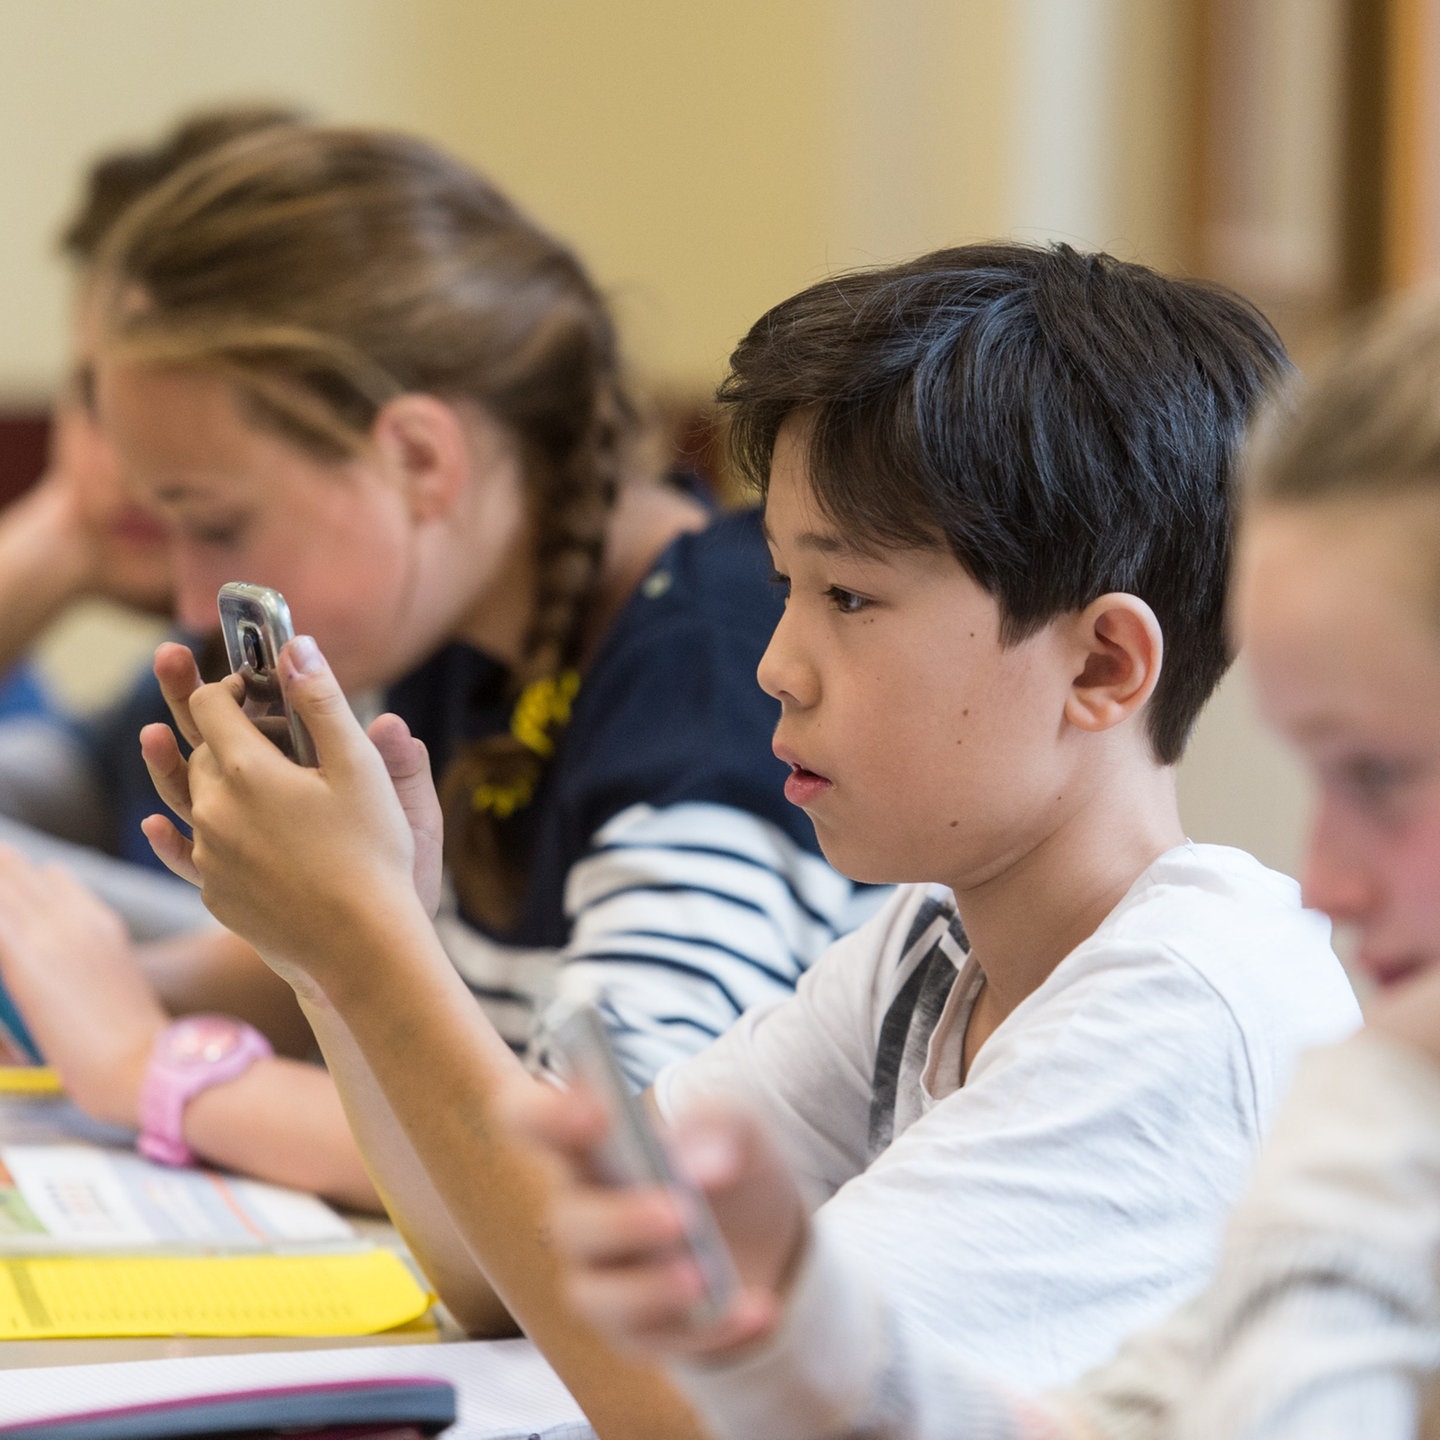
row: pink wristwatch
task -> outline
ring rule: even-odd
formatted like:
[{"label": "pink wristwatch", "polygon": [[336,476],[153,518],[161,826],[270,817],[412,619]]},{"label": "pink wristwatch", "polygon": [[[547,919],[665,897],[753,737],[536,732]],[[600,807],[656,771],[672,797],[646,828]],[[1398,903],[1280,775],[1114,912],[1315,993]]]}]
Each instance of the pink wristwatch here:
[{"label": "pink wristwatch", "polygon": [[258,1060],[274,1054],[270,1042],[259,1031],[239,1020],[221,1015],[198,1014],[172,1022],[155,1040],[141,1085],[139,1152],[150,1160],[174,1166],[192,1163],[196,1157],[183,1138],[183,1120],[186,1104],[205,1089],[237,1077]]}]

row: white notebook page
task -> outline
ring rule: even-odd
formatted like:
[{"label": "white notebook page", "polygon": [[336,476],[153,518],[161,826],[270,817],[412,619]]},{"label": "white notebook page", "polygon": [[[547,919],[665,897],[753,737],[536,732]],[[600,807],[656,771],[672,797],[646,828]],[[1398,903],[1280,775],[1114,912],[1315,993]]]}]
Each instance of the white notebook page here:
[{"label": "white notebook page", "polygon": [[528,1340],[504,1340],[260,1353],[7,1370],[0,1372],[0,1421],[15,1422],[204,1394],[309,1382],[384,1376],[435,1376],[449,1379],[457,1389],[458,1419],[442,1440],[592,1440],[593,1432],[566,1389]]}]

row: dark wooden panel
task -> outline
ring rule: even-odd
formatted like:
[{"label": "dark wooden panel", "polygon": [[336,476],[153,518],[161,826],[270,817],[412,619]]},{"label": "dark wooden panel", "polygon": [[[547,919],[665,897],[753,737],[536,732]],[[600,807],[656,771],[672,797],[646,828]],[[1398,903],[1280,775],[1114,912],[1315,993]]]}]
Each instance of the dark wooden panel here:
[{"label": "dark wooden panel", "polygon": [[47,415],[40,411],[0,410],[0,504],[6,503],[31,485],[44,470],[47,452],[49,423]]}]

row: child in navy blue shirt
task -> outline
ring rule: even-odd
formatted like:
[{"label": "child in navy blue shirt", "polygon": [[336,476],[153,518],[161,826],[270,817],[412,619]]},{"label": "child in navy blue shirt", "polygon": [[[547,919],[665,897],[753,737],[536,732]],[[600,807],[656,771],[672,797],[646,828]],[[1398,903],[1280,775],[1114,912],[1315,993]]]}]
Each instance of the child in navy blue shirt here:
[{"label": "child in navy blue shirt", "polygon": [[[754,670],[780,609],[756,515],[722,515],[657,470],[605,303],[579,261],[472,170],[417,139],[383,133],[282,125],[203,155],[144,196],[117,225],[96,271],[98,409],[128,483],[169,526],[179,622],[197,634],[214,626],[217,588],[236,579],[279,588],[300,626],[320,636],[348,695],[372,713],[387,705],[423,737],[444,797],[446,894],[435,927],[454,965],[507,1044],[524,1053],[558,967],[592,974],[634,1084],[719,1034],[747,1007],[788,993],[811,960],[851,922],[856,888],[822,860],[810,824],[782,796],[786,768],[769,746],[778,708],[753,685]],[[138,1127],[152,1152],[190,1155],[371,1207],[379,1200],[292,997],[234,933],[214,928],[137,953],[108,915],[59,882],[23,887],[0,971],[26,1022],[77,1101],[102,1119]],[[185,1016],[213,1012],[201,1050],[245,1048],[245,1073],[183,1066],[198,1044]],[[136,767],[144,704],[130,713],[125,753]]]}]

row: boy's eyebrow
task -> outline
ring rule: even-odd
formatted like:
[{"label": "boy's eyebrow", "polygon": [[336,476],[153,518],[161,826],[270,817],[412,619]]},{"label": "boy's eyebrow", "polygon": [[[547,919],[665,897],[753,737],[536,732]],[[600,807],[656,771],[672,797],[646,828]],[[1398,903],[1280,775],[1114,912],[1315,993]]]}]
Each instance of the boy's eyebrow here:
[{"label": "boy's eyebrow", "polygon": [[[859,545],[846,539],[834,532],[807,530],[798,533],[794,538],[794,543],[798,549],[815,551],[822,554],[843,556],[861,559],[874,559],[878,556],[873,548]],[[767,522],[762,525],[763,534],[767,543],[773,548],[776,542]]]}]

